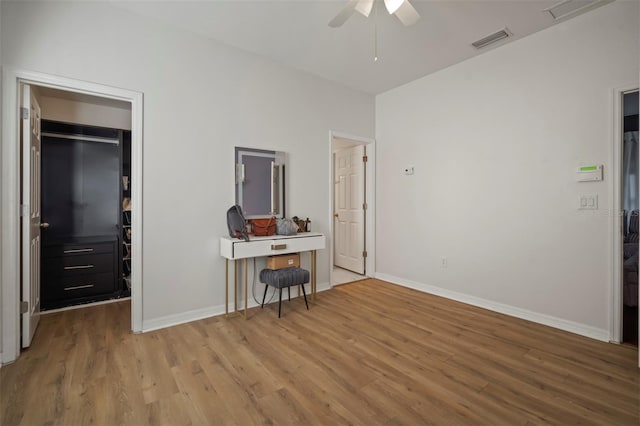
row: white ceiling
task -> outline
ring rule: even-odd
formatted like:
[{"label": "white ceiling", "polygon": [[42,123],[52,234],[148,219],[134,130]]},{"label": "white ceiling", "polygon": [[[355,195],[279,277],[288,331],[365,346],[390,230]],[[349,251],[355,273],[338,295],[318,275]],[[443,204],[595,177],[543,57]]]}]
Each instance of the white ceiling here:
[{"label": "white ceiling", "polygon": [[[438,1],[410,0],[422,17],[415,26],[405,27],[393,16],[389,16],[381,1],[377,1],[377,19],[355,14],[340,28],[330,28],[327,24],[347,2],[330,0],[210,0],[206,1],[126,1],[113,3],[125,9],[271,59],[282,64],[305,71],[349,87],[372,94],[378,94],[459,62],[508,42],[518,39],[553,25],[555,20],[542,10],[560,2],[560,0],[444,0]],[[510,30],[513,37],[479,51],[469,44],[505,27]],[[377,20],[378,61],[374,62],[374,24]]]}]

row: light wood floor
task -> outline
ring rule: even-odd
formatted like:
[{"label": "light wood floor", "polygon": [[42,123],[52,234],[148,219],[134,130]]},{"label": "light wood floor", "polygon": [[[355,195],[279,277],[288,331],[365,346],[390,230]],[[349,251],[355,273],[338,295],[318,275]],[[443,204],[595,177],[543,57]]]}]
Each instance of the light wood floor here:
[{"label": "light wood floor", "polygon": [[132,425],[211,424],[215,425],[292,424],[338,425],[343,424],[467,424],[508,425],[549,423],[572,424],[638,425],[640,391],[636,349],[603,343],[375,280],[365,280],[318,294],[317,303],[307,312],[301,299],[283,303],[283,318],[277,319],[277,304],[250,310],[250,319],[217,317],[135,336],[129,332],[129,303],[123,302],[43,316],[33,347],[24,353],[16,363],[0,368],[1,424]]}]

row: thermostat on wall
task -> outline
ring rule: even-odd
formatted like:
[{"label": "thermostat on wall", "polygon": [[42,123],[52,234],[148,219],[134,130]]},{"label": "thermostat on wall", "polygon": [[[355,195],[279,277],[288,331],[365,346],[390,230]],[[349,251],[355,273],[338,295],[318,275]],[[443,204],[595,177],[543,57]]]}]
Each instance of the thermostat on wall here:
[{"label": "thermostat on wall", "polygon": [[577,182],[584,182],[603,181],[603,165],[587,165],[578,167],[576,175],[577,175]]}]

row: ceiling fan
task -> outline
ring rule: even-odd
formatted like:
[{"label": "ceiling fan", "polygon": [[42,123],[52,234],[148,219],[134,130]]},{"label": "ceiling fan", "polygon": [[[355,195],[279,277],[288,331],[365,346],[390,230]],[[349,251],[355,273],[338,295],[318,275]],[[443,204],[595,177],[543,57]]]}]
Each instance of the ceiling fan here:
[{"label": "ceiling fan", "polygon": [[[330,27],[335,28],[342,26],[350,16],[351,17],[356,11],[366,17],[370,16],[375,0],[350,0],[347,4],[328,24]],[[420,16],[416,10],[408,0],[384,0],[385,6],[389,14],[393,14],[406,26],[410,26],[417,22]]]}]

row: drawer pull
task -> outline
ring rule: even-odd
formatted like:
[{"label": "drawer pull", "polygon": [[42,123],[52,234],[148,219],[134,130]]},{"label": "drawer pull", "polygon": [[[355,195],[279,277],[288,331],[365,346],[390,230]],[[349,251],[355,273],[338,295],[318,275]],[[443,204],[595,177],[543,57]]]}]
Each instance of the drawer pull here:
[{"label": "drawer pull", "polygon": [[88,285],[83,285],[67,287],[64,288],[64,291],[76,290],[79,289],[90,288],[94,287],[94,284],[86,284]]},{"label": "drawer pull", "polygon": [[271,250],[282,250],[287,248],[287,245],[285,244],[272,244],[271,246]]},{"label": "drawer pull", "polygon": [[69,266],[65,266],[64,269],[65,270],[85,269],[89,269],[94,268],[94,265],[90,264],[92,265],[87,265]]},{"label": "drawer pull", "polygon": [[65,254],[74,253],[93,252],[94,249],[92,248],[87,248],[85,249],[74,249],[64,250],[63,253]]}]

